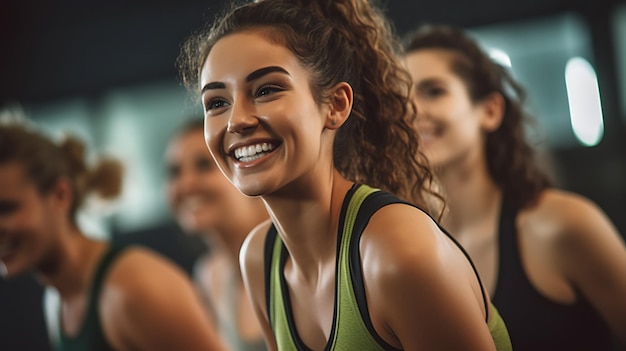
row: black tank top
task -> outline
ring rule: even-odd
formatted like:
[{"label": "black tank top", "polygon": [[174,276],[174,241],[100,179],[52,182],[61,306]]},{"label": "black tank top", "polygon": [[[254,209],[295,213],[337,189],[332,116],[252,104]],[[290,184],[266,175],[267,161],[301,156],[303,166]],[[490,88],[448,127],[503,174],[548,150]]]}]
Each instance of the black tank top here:
[{"label": "black tank top", "polygon": [[98,308],[99,297],[106,274],[111,265],[123,250],[125,246],[111,245],[103,255],[92,279],[91,285],[88,297],[87,306],[85,313],[83,322],[77,335],[69,337],[60,328],[60,336],[58,342],[55,346],[55,351],[115,351],[106,339],[100,321],[100,314]]},{"label": "black tank top", "polygon": [[570,350],[599,351],[612,349],[612,338],[607,325],[580,292],[577,291],[577,300],[574,304],[568,305],[553,302],[536,291],[528,279],[522,267],[518,244],[518,235],[515,223],[517,213],[504,198],[501,210],[499,228],[499,263],[496,289],[492,301],[499,311],[506,323],[514,351]]}]

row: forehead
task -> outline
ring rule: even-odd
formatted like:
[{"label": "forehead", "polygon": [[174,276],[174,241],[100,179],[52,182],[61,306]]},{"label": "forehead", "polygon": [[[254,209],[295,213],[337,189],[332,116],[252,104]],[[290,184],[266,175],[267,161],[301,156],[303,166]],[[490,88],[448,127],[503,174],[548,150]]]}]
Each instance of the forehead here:
[{"label": "forehead", "polygon": [[404,57],[406,66],[411,74],[414,78],[434,74],[452,74],[451,65],[453,61],[457,56],[453,51],[445,49],[433,48],[423,49],[410,52]]},{"label": "forehead", "polygon": [[210,82],[218,82],[241,81],[248,74],[260,68],[271,66],[279,66],[287,70],[291,76],[302,75],[306,77],[306,72],[294,54],[283,45],[269,39],[268,30],[258,29],[251,29],[227,35],[220,39],[212,48],[203,66],[200,78],[201,87]]}]

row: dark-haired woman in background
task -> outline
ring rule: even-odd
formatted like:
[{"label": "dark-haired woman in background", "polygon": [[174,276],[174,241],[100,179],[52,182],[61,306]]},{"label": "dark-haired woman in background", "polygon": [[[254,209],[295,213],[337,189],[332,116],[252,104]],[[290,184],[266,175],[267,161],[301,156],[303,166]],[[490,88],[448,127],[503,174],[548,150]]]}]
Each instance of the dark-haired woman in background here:
[{"label": "dark-haired woman in background", "polygon": [[475,41],[458,28],[446,26],[424,26],[407,38],[404,57],[413,79],[413,97],[419,111],[418,128],[422,148],[439,177],[449,210],[442,223],[469,252],[494,303],[506,321],[514,350],[610,350],[611,342],[610,328],[626,345],[626,249],[620,236],[606,215],[591,201],[578,195],[555,189],[535,158],[535,153],[524,137],[524,92],[505,69],[494,63]]}]

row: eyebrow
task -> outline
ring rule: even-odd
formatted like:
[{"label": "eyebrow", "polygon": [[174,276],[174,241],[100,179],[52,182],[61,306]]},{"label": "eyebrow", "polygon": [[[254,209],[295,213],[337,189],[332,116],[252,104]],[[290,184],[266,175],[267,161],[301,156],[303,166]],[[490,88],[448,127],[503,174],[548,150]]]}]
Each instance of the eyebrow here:
[{"label": "eyebrow", "polygon": [[[290,75],[285,69],[279,66],[267,66],[269,67],[264,67],[254,71],[244,78],[246,82],[250,82],[260,78],[268,74],[276,72],[281,73],[286,75]],[[225,89],[225,84],[221,82],[212,82],[205,85],[202,89],[201,94],[202,94],[208,90],[215,89]]]},{"label": "eyebrow", "polygon": [[439,78],[435,77],[429,77],[416,82],[414,85],[416,88],[432,86],[433,85],[444,85],[445,81]]},{"label": "eyebrow", "polygon": [[261,68],[249,74],[246,78],[246,82],[250,82],[260,78],[265,75],[275,72],[281,73],[286,75],[290,75],[289,74],[284,68],[277,66],[269,66],[267,67]]}]

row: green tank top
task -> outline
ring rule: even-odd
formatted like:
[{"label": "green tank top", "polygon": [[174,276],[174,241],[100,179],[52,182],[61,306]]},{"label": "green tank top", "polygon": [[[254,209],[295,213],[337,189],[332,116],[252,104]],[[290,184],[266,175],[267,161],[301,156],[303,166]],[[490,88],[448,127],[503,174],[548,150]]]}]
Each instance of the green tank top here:
[{"label": "green tank top", "polygon": [[[125,247],[119,246],[111,245],[102,257],[97,267],[91,283],[83,322],[76,336],[69,337],[59,327],[59,337],[53,348],[57,351],[114,351],[113,347],[107,341],[102,329],[98,307],[99,298],[104,279],[109,268],[119,254],[123,251]],[[59,324],[61,318],[59,312]]]},{"label": "green tank top", "polygon": [[[359,248],[360,237],[371,217],[378,209],[393,203],[403,203],[416,207],[399,199],[388,193],[363,185],[355,185],[348,193],[343,203],[339,223],[337,264],[335,286],[335,307],[331,334],[324,351],[355,350],[363,351],[398,350],[386,342],[376,333],[367,310]],[[289,295],[283,273],[287,255],[286,249],[276,231],[273,224],[268,232],[265,244],[266,305],[277,346],[279,351],[292,350],[309,350],[297,334],[289,300]],[[512,350],[507,329],[497,310],[492,306],[491,313],[487,317],[487,323],[495,344],[498,351],[508,351]],[[471,262],[466,252],[441,226],[442,231],[452,239]],[[485,307],[491,302],[483,295]],[[472,263],[476,275],[478,275]]]}]

